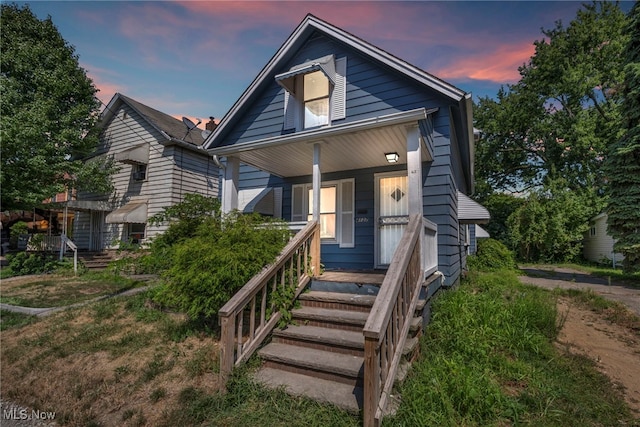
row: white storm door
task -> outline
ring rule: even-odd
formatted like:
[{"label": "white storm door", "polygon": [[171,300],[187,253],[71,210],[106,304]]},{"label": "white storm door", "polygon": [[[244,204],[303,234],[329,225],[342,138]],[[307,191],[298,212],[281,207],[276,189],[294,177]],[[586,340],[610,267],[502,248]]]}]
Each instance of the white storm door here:
[{"label": "white storm door", "polygon": [[377,234],[377,251],[376,267],[385,267],[389,265],[398,244],[403,234],[409,219],[408,186],[408,180],[406,175],[397,176],[381,175],[376,176],[376,200]]}]

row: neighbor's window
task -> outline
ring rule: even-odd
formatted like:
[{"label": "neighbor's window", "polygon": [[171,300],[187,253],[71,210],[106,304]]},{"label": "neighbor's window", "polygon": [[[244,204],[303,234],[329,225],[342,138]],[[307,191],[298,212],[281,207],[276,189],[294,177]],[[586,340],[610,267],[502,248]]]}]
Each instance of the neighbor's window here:
[{"label": "neighbor's window", "polygon": [[130,223],[128,231],[129,242],[133,244],[140,244],[145,236],[146,224],[142,223]]},{"label": "neighbor's window", "polygon": [[145,164],[136,164],[134,167],[134,173],[133,177],[135,181],[144,181],[146,178],[147,165]]},{"label": "neighbor's window", "polygon": [[322,71],[316,71],[304,75],[304,100],[304,128],[310,128],[329,124],[329,97],[330,91],[329,80]]}]

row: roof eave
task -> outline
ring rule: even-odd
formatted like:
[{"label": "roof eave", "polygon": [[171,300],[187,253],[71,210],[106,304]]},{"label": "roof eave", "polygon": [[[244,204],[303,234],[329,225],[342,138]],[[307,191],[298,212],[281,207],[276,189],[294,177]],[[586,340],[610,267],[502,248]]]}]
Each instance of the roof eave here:
[{"label": "roof eave", "polygon": [[233,119],[245,106],[248,101],[265,81],[266,77],[272,73],[276,67],[290,52],[307,32],[318,30],[391,67],[421,83],[458,102],[465,99],[466,93],[459,89],[394,56],[347,32],[331,25],[309,14],[305,18],[287,39],[222,119],[215,131],[207,137],[203,144],[206,149],[211,149],[219,135],[223,134],[228,126],[233,125]]},{"label": "roof eave", "polygon": [[218,156],[224,156],[231,155],[245,151],[258,149],[264,147],[271,147],[279,145],[285,145],[300,142],[306,142],[319,141],[329,137],[378,127],[394,125],[413,122],[426,119],[428,115],[437,111],[437,108],[429,109],[419,108],[413,110],[352,122],[339,125],[299,132],[288,135],[280,135],[267,138],[240,143],[228,146],[213,148],[207,150],[210,154]]}]

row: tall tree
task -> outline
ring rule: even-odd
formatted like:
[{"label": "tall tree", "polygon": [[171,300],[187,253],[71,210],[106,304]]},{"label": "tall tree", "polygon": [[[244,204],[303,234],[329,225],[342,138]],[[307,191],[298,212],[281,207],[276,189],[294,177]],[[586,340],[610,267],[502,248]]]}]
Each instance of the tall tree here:
[{"label": "tall tree", "polygon": [[608,224],[608,231],[617,241],[614,248],[617,252],[621,252],[625,257],[623,264],[624,269],[628,271],[640,268],[640,2],[636,2],[629,13],[629,24],[627,28],[630,38],[627,50],[625,70],[625,82],[623,92],[622,114],[624,121],[624,134],[620,140],[610,145],[605,164],[605,172],[609,183]]},{"label": "tall tree", "polygon": [[93,131],[100,105],[95,95],[97,90],[80,65],[74,48],[63,39],[50,18],[39,20],[27,6],[21,7],[15,4],[1,4],[0,25],[2,29],[0,68],[0,121],[1,163],[0,180],[2,209],[37,206],[45,199],[72,187],[96,191],[108,191],[110,187],[109,175],[113,169],[109,160],[84,162],[82,158],[96,147],[97,137]]},{"label": "tall tree", "polygon": [[545,38],[535,42],[535,54],[519,70],[521,77],[519,82],[500,90],[496,100],[485,98],[480,100],[475,110],[476,126],[483,131],[477,152],[477,172],[479,179],[487,181],[495,190],[522,191],[540,186],[563,177],[571,189],[581,188],[586,186],[600,188],[603,182],[601,168],[606,147],[620,138],[620,90],[623,80],[622,63],[627,37],[625,33],[626,16],[616,3],[596,2],[584,6],[577,13],[576,18],[565,28],[560,20],[553,29],[543,31]]}]

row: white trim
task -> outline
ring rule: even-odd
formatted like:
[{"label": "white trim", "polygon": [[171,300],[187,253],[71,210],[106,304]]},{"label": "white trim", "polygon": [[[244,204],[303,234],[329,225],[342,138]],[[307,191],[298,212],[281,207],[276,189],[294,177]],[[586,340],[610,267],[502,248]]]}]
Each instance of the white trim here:
[{"label": "white trim", "polygon": [[268,147],[273,147],[301,142],[312,142],[335,136],[353,132],[378,128],[383,127],[414,122],[419,120],[423,120],[436,109],[430,110],[423,108],[401,112],[379,117],[370,118],[334,126],[325,127],[320,129],[306,130],[294,134],[271,137],[253,141],[249,141],[228,146],[210,149],[209,153],[219,156],[225,156]]},{"label": "white trim", "polygon": [[378,224],[380,216],[380,210],[379,206],[380,202],[380,179],[383,178],[400,177],[407,176],[407,170],[396,170],[398,171],[384,172],[374,174],[374,230],[375,228],[374,237],[374,268],[387,268],[388,264],[382,264],[379,262],[380,258],[380,228]]},{"label": "white trim", "polygon": [[[340,248],[355,248],[355,178],[344,179],[331,181],[322,181],[321,188],[336,187],[336,227],[334,239],[322,238],[322,244],[338,244]],[[313,183],[292,184],[291,197],[291,222],[306,222],[309,214],[309,200],[308,196],[309,192],[313,187]],[[343,185],[347,183],[352,184],[351,198],[352,212],[347,211],[343,212],[342,200],[343,192]],[[349,242],[343,242],[343,221],[345,218],[345,213],[350,217],[353,224]],[[314,195],[314,202],[322,197]]]}]

